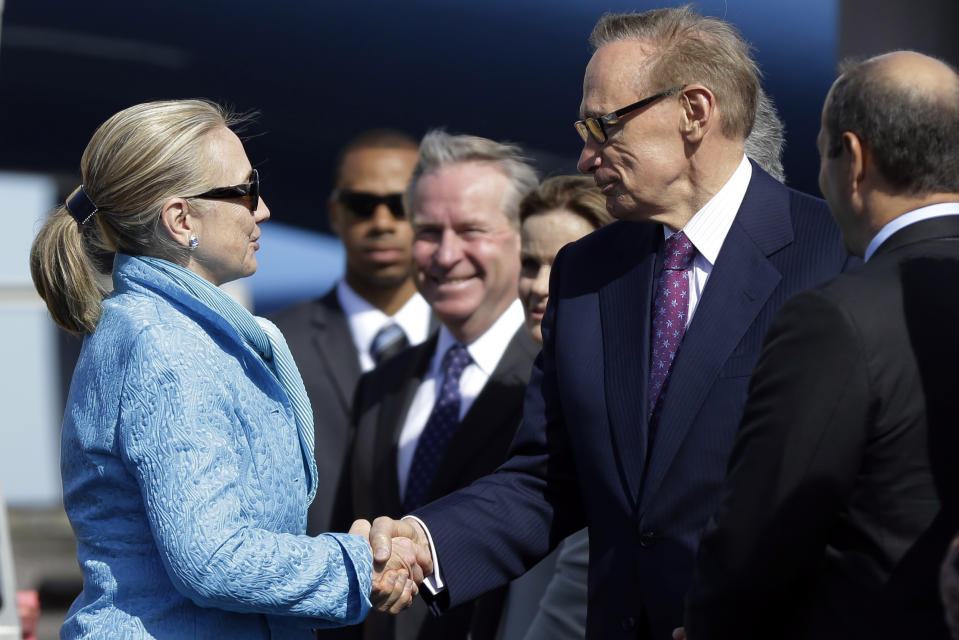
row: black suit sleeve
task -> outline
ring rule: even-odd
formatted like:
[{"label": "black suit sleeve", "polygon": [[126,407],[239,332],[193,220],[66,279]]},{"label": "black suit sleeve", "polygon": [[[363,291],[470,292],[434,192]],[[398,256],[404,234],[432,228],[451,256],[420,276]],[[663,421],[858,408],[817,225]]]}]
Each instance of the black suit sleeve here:
[{"label": "black suit sleeve", "polygon": [[348,531],[353,522],[360,518],[369,519],[373,516],[367,513],[359,513],[355,494],[356,490],[354,476],[355,469],[354,458],[358,453],[367,454],[364,448],[357,443],[359,423],[362,415],[368,409],[371,379],[376,380],[377,371],[375,370],[361,375],[355,389],[351,404],[351,409],[339,478],[331,512],[331,531]]},{"label": "black suit sleeve", "polygon": [[760,360],[750,383],[749,397],[729,465],[720,508],[707,527],[699,551],[694,582],[687,596],[685,623],[689,639],[778,637],[798,604],[793,599],[806,592],[801,586],[811,580],[826,551],[828,533],[853,488],[867,434],[870,410],[867,358],[858,330],[841,306],[818,291],[808,291],[793,298],[779,311],[769,330]]},{"label": "black suit sleeve", "polygon": [[355,519],[352,474],[352,458],[354,454],[356,431],[355,422],[352,422],[349,429],[339,476],[330,515],[330,530],[334,532],[347,532]]}]

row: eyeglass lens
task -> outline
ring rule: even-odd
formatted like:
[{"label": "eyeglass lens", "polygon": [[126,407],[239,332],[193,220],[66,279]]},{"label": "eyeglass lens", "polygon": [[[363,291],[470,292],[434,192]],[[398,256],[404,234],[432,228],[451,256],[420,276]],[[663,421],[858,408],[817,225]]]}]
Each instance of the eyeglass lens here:
[{"label": "eyeglass lens", "polygon": [[583,141],[586,142],[589,135],[592,135],[595,140],[601,144],[606,143],[607,137],[602,125],[601,121],[595,118],[589,118],[583,121],[577,121],[575,125],[578,132]]}]

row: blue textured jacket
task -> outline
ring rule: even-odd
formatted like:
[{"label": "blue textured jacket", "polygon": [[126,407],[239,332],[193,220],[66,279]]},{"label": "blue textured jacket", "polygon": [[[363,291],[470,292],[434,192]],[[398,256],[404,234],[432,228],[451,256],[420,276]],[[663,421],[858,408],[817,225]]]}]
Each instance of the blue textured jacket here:
[{"label": "blue textured jacket", "polygon": [[314,457],[298,432],[287,397],[264,363],[220,316],[130,256],[117,255],[114,271],[115,292],[105,300],[97,331],[86,337],[72,382],[63,424],[61,462],[65,507],[77,537],[85,588],[68,612],[61,638],[311,638],[308,628],[357,623],[370,608],[371,555],[367,541],[347,534],[304,535],[307,509],[316,481],[306,461]]}]

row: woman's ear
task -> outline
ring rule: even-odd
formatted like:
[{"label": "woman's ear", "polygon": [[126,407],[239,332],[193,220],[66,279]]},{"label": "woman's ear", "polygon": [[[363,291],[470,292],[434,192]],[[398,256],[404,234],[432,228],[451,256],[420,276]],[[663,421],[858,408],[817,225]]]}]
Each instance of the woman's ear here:
[{"label": "woman's ear", "polygon": [[182,198],[172,198],[164,202],[161,212],[161,223],[167,232],[174,241],[185,248],[190,248],[191,237],[197,237],[197,218],[192,215],[188,201]]}]

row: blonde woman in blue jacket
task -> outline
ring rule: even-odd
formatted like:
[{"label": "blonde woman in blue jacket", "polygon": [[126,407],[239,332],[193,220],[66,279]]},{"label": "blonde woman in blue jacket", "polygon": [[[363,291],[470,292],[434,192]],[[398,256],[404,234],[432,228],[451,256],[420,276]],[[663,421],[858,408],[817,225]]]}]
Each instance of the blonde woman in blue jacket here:
[{"label": "blonde woman in blue jacket", "polygon": [[[312,415],[301,380],[281,334],[265,320],[253,317],[217,287],[255,272],[262,224],[270,213],[259,193],[259,177],[230,127],[236,121],[216,105],[200,100],[138,104],[111,117],[94,134],[81,160],[83,182],[41,229],[31,251],[31,275],[57,324],[85,338],[68,397],[62,432],[61,465],[65,506],[76,535],[84,585],[61,630],[61,638],[311,638],[310,629],[357,623],[364,618],[374,600],[379,608],[396,612],[408,605],[421,578],[414,552],[398,540],[389,564],[374,567],[369,544],[362,536],[347,534],[304,535],[307,507],[316,491]],[[95,272],[109,273],[112,262],[113,291],[107,298]],[[360,521],[353,529],[362,534],[368,525]]]}]

